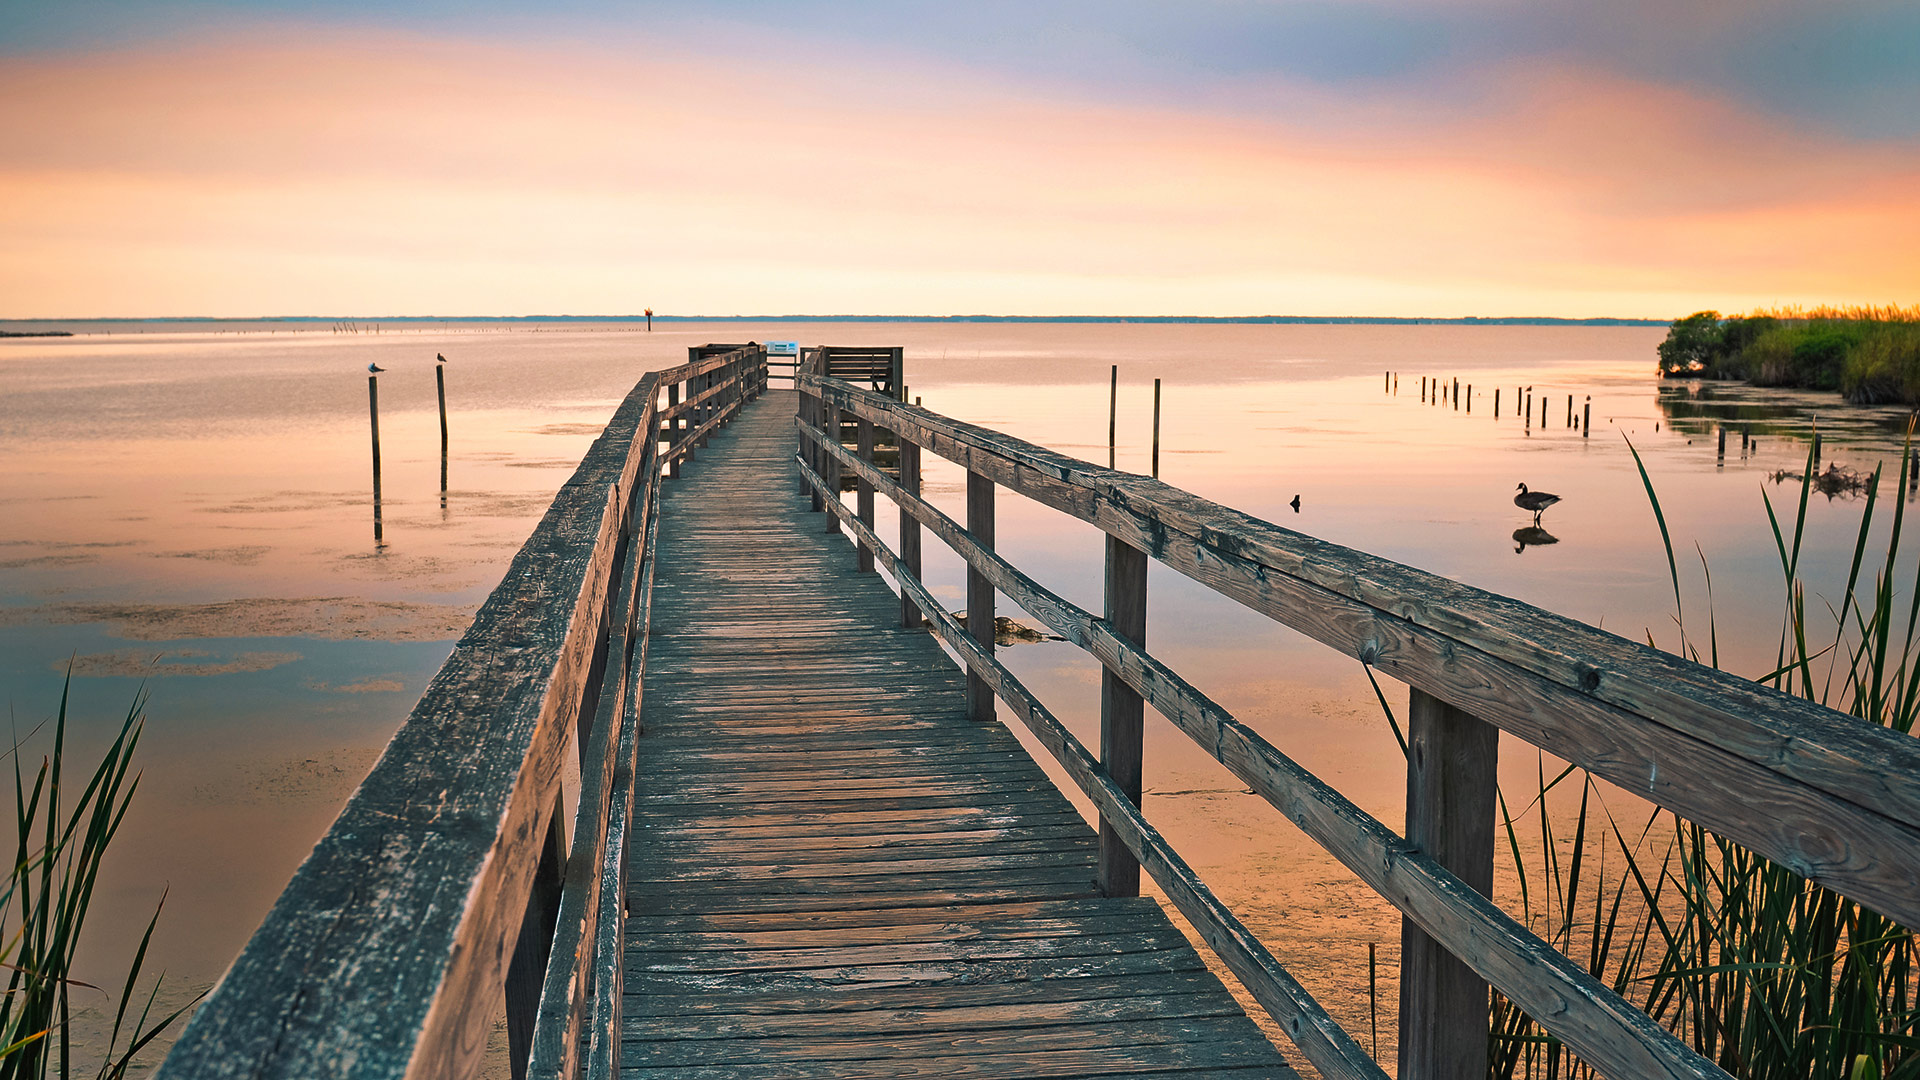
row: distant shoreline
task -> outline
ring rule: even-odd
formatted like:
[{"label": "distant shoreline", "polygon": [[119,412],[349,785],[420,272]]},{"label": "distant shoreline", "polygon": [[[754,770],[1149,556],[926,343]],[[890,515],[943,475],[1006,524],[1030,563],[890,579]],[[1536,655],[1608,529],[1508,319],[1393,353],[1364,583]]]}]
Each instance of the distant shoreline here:
[{"label": "distant shoreline", "polygon": [[[0,330],[0,337],[7,338],[36,337],[67,337],[74,336],[71,331],[59,330],[29,331],[20,331]],[[37,320],[19,320],[24,322]]]},{"label": "distant shoreline", "polygon": [[[655,315],[653,321],[663,323],[891,323],[1156,324],[1329,325],[1433,325],[1667,327],[1673,320],[1654,318],[1512,316],[1480,317],[1263,315],[1249,316],[1154,315],[1150,316],[1086,315],[737,315]],[[558,315],[484,316],[300,316],[234,317],[190,316],[139,318],[120,317],[0,319],[0,325],[42,325],[51,323],[105,325],[268,323],[307,325],[358,324],[365,328],[377,324],[420,326],[436,323],[495,324],[564,323],[646,323],[645,315]],[[0,336],[53,336],[66,331],[20,333],[0,330]]]}]

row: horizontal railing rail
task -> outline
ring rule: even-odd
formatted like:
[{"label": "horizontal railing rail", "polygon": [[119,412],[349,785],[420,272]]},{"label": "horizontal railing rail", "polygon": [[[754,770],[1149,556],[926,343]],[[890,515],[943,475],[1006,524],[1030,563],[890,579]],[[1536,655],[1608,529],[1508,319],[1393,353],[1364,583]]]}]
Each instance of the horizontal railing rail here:
[{"label": "horizontal railing rail", "polygon": [[[765,350],[750,344],[643,377],[616,411],[384,752],[162,1064],[160,1078],[437,1078],[475,1074],[504,994],[515,1077],[617,1076],[626,825],[631,809],[660,480],[766,387]],[[561,796],[570,745],[578,756],[579,796],[570,852]]]},{"label": "horizontal railing rail", "polygon": [[[1489,982],[1606,1076],[1724,1076],[1722,1072],[1490,902],[1496,726],[1910,925],[1920,924],[1920,741],[1491,593],[1287,530],[1149,479],[1106,469],[815,374],[801,373],[798,468],[817,505],[854,534],[863,568],[878,562],[901,585],[903,625],[917,625],[920,611],[968,669],[973,717],[989,720],[995,694],[1039,737],[1102,814],[1102,887],[1124,892],[1137,860],[1324,1074],[1378,1077],[1378,1069],[1184,866],[1139,814],[1140,705],[1150,703],[1403,913],[1401,1077],[1483,1075]],[[1151,556],[1224,595],[1411,684],[1409,815],[1405,838],[1373,819],[1175,674],[1145,649],[1145,559]],[[1107,536],[1107,608],[1099,618],[1042,587],[993,552],[993,491],[1000,486],[1099,527]],[[994,590],[1103,662],[1102,749],[1096,759],[992,656]],[[920,581],[920,529],[946,541],[968,564],[967,627],[945,613]],[[919,497],[919,452],[924,447],[968,471],[968,518],[964,526]],[[874,531],[874,493],[892,498],[900,512],[900,550],[889,550]],[[892,431],[901,452],[898,480],[872,465],[874,430]],[[853,507],[839,500],[843,472],[856,478]],[[855,423],[856,448],[842,444],[843,417]]]}]

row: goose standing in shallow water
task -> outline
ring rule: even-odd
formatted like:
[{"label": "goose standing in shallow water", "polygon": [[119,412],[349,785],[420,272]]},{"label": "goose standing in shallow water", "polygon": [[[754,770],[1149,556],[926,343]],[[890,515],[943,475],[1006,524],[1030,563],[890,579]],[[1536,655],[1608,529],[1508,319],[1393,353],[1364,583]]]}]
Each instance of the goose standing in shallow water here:
[{"label": "goose standing in shallow water", "polygon": [[1515,505],[1533,514],[1534,521],[1537,527],[1544,510],[1562,500],[1560,496],[1542,491],[1529,491],[1525,483],[1519,483],[1518,493],[1514,498]]}]

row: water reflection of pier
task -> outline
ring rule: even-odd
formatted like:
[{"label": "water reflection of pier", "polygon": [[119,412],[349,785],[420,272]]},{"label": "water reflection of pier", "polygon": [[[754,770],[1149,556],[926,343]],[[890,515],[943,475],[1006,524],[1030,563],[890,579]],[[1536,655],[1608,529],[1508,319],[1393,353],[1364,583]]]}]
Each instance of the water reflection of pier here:
[{"label": "water reflection of pier", "polygon": [[[748,344],[645,377],[607,426],[408,720],[164,1064],[162,1076],[471,1076],[504,994],[517,1076],[1288,1075],[1280,1058],[1139,885],[1143,869],[1305,1057],[1329,1077],[1386,1075],[1176,853],[1140,809],[1144,707],[1175,724],[1405,915],[1400,972],[1400,1077],[1485,1075],[1490,983],[1603,1075],[1725,1075],[1490,901],[1498,733],[1532,743],[1911,926],[1920,920],[1920,753],[1912,739],[1502,597],[1280,528],[1151,479],[1102,467],[904,403],[900,387],[862,388],[802,363],[796,393],[768,391],[765,351]],[[1403,833],[1370,816],[1183,679],[1144,645],[1151,559],[1409,685],[1407,815]],[[1001,596],[1102,662],[1100,747],[1079,742],[996,656],[992,615]],[[1093,525],[1103,533],[1106,592],[1098,615],[1049,590],[995,552],[995,500],[1003,490]],[[967,563],[967,626],[950,615],[920,579],[928,531]],[[964,522],[920,497],[923,451],[968,471]],[[1023,725],[1099,813],[1098,833],[1086,826],[998,717]],[[899,527],[881,538],[879,498],[893,502]]]}]

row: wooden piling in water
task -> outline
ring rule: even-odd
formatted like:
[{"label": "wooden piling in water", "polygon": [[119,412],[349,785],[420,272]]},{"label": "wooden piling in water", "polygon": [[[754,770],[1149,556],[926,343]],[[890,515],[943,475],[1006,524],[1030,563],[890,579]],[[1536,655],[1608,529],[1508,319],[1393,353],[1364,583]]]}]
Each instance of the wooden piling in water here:
[{"label": "wooden piling in water", "polygon": [[1567,399],[1567,406],[1566,425],[1569,429],[1573,426],[1574,410],[1574,397],[1570,394]]},{"label": "wooden piling in water", "polygon": [[1723,424],[1718,427],[1716,453],[1716,464],[1724,464],[1727,441],[1727,427]]},{"label": "wooden piling in water", "polygon": [[1109,443],[1109,469],[1114,468],[1116,463],[1117,417],[1117,374],[1118,370],[1117,364],[1112,366],[1110,384]]},{"label": "wooden piling in water", "polygon": [[383,540],[381,457],[378,420],[377,375],[369,374],[368,381],[372,456],[373,512],[374,537],[377,542]]},{"label": "wooden piling in water", "polygon": [[1371,1037],[1370,1053],[1377,1059],[1378,1055],[1378,1036],[1377,1023],[1378,1011],[1377,988],[1377,942],[1368,942],[1369,1014]]},{"label": "wooden piling in water", "polygon": [[1451,384],[1450,400],[1452,405],[1455,410],[1459,410],[1459,379],[1453,378]]},{"label": "wooden piling in water", "polygon": [[1469,414],[1471,413],[1472,399],[1472,387],[1470,383],[1466,387],[1466,406],[1465,411]]},{"label": "wooden piling in water", "polygon": [[1500,403],[1501,389],[1496,386],[1494,401],[1494,418],[1499,419],[1501,414]]},{"label": "wooden piling in water", "polygon": [[1591,423],[1591,402],[1590,395],[1586,397],[1583,408],[1582,433],[1583,438],[1590,437]]},{"label": "wooden piling in water", "polygon": [[1155,378],[1154,385],[1152,431],[1151,474],[1154,478],[1158,478],[1159,472],[1160,448],[1161,386],[1161,378]]},{"label": "wooden piling in water", "polygon": [[442,499],[442,508],[445,509],[445,498],[448,486],[449,433],[447,415],[443,364],[437,363],[435,368],[441,439],[440,491]]}]

